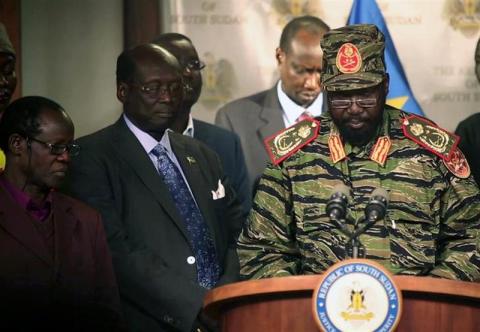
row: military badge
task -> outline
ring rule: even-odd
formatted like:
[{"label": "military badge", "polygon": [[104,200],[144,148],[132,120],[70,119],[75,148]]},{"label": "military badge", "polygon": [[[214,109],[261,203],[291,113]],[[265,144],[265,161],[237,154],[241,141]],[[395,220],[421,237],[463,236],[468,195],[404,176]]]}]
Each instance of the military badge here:
[{"label": "military badge", "polygon": [[402,305],[401,293],[395,285],[392,277],[389,272],[378,263],[362,259],[353,259],[338,263],[329,268],[323,275],[313,295],[313,307],[314,317],[319,327],[324,331],[393,331],[400,320]]},{"label": "military badge", "polygon": [[273,164],[277,165],[317,137],[320,125],[320,122],[311,118],[304,119],[306,120],[298,122],[292,126],[276,134],[271,136],[264,141],[265,145]]},{"label": "military badge", "polygon": [[432,152],[446,161],[450,160],[459,142],[459,137],[437,126],[433,123],[426,119],[415,115],[411,115],[403,120],[402,128],[405,136],[412,140],[421,146]]},{"label": "military badge", "polygon": [[362,63],[362,58],[359,51],[355,45],[350,43],[344,43],[340,48],[337,53],[336,60],[336,65],[339,71],[345,74],[352,74],[357,72],[360,70]]},{"label": "military badge", "polygon": [[454,174],[456,176],[460,178],[467,178],[470,176],[471,172],[470,167],[465,157],[459,148],[456,148],[451,157],[449,161],[443,160],[444,163],[448,170]]},{"label": "military badge", "polygon": [[338,134],[333,134],[333,133],[329,136],[328,143],[331,158],[333,162],[333,163],[337,163],[339,161],[343,160],[346,156],[343,146],[343,144]]},{"label": "military badge", "polygon": [[392,143],[391,142],[390,138],[387,136],[381,136],[383,137],[379,137],[373,148],[370,156],[371,160],[375,161],[376,162],[382,166],[384,166],[386,159]]},{"label": "military badge", "polygon": [[196,163],[196,162],[195,158],[191,156],[187,156],[186,158],[189,164],[191,165]]}]

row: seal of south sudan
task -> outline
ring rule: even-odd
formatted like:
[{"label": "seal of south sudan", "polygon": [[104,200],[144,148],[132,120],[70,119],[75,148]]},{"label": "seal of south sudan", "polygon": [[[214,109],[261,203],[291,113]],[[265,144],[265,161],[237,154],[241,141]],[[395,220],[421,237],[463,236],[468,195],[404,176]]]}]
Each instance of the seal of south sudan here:
[{"label": "seal of south sudan", "polygon": [[400,319],[402,304],[401,294],[395,285],[392,277],[388,271],[377,263],[363,259],[352,259],[335,264],[324,273],[313,295],[313,310],[315,319],[319,327],[324,331],[354,331],[358,332],[377,331],[390,331],[394,330]]}]

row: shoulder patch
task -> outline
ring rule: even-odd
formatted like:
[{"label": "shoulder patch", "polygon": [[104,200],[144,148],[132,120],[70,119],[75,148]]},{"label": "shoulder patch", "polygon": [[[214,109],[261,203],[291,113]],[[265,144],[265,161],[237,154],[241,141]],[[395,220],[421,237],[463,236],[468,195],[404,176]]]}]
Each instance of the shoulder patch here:
[{"label": "shoulder patch", "polygon": [[430,121],[424,118],[414,115],[408,117],[403,119],[402,128],[405,136],[412,140],[421,146],[434,153],[445,161],[450,161],[454,152],[456,149],[460,139],[458,136],[440,128]]},{"label": "shoulder patch", "polygon": [[459,148],[456,148],[453,152],[451,157],[449,161],[443,160],[444,163],[448,170],[456,176],[460,178],[464,178],[464,179],[469,177],[471,173],[471,170],[469,165],[464,155]]},{"label": "shoulder patch", "polygon": [[312,118],[307,118],[267,138],[264,143],[268,153],[273,164],[277,165],[317,137],[319,132],[320,122]]}]

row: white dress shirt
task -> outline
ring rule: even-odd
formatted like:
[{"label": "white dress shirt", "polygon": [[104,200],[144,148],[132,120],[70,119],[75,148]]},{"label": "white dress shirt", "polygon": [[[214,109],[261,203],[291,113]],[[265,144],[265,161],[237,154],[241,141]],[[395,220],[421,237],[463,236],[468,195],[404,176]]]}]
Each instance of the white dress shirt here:
[{"label": "white dress shirt", "polygon": [[303,112],[307,111],[314,117],[318,116],[322,113],[323,99],[323,94],[319,93],[317,97],[313,102],[313,103],[306,108],[301,106],[297,104],[289,98],[281,88],[281,80],[279,80],[277,84],[277,93],[279,101],[283,111],[282,117],[286,128],[291,126],[296,123],[298,118]]}]

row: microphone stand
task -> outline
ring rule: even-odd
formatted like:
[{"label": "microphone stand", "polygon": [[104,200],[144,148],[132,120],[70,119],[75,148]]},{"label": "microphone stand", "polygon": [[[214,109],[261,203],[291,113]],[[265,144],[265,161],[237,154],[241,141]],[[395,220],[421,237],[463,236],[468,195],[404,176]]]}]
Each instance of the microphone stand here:
[{"label": "microphone stand", "polygon": [[[347,220],[343,219],[331,218],[331,220],[335,221],[341,232],[345,234],[349,238],[347,239],[345,249],[348,253],[348,246],[350,243],[352,250],[352,258],[358,258],[360,243],[357,237],[362,233],[376,221],[374,220],[368,223],[359,229],[356,229],[353,233],[348,230],[346,226],[346,222]],[[355,220],[350,217],[346,217],[351,224],[356,225]],[[361,217],[360,222],[362,222],[366,219]]]}]

